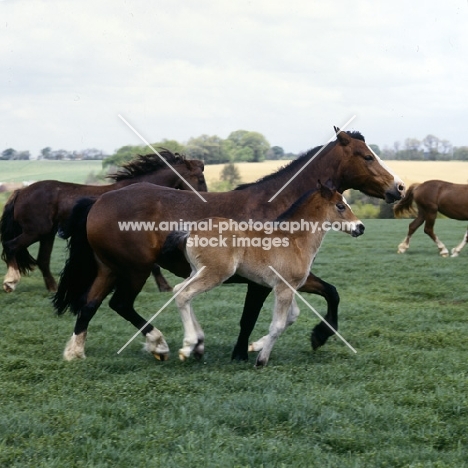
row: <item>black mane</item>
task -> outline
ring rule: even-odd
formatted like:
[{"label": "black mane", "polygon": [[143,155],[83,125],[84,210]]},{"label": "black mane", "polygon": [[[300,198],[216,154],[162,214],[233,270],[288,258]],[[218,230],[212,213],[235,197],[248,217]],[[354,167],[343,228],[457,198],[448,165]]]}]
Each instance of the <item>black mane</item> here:
[{"label": "black mane", "polygon": [[[290,174],[291,176],[297,172],[303,165],[305,163],[313,157],[323,146],[318,146],[314,148],[301,155],[296,159],[292,161],[288,164],[279,168],[276,172],[265,176],[252,183],[248,183],[242,184],[236,187],[235,190],[242,190],[253,185],[272,180],[276,179],[279,175]],[[358,131],[347,131],[346,134],[355,139],[360,140],[365,142],[364,136]]]},{"label": "black mane", "polygon": [[[163,160],[155,153],[152,153],[144,155],[139,155],[131,161],[121,166],[121,167],[116,173],[108,175],[107,177],[117,182],[124,180],[131,179],[135,177],[157,171],[167,167]],[[183,163],[186,160],[185,156],[178,153],[173,153],[166,149],[160,149],[159,154],[172,166]]]}]

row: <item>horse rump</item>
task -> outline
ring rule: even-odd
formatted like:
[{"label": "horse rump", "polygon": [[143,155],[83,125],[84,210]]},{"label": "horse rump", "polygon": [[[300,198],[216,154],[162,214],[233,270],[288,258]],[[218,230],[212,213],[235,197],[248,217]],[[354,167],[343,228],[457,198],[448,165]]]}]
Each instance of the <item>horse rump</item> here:
[{"label": "horse rump", "polygon": [[86,224],[89,211],[97,200],[93,198],[81,198],[74,206],[66,227],[65,235],[68,239],[68,247],[69,255],[65,265],[61,273],[57,291],[53,297],[52,301],[57,314],[61,315],[69,308],[76,315],[80,309],[86,302],[86,295],[94,280],[97,274],[97,267],[93,252],[87,238]]},{"label": "horse rump", "polygon": [[3,249],[1,256],[2,260],[8,264],[14,258],[15,258],[18,270],[23,275],[28,273],[33,270],[37,263],[35,259],[31,256],[26,248],[19,249],[15,252],[10,246],[9,243],[22,234],[22,229],[19,223],[14,218],[14,206],[21,189],[19,189],[14,191],[6,203],[0,222],[0,238]]}]

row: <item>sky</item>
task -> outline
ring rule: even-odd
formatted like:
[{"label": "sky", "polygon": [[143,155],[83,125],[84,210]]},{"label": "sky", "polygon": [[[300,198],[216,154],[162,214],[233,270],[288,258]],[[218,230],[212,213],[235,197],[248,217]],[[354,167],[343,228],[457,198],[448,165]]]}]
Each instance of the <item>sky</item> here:
[{"label": "sky", "polygon": [[457,146],[468,145],[468,0],[327,1],[307,0],[209,0],[125,0],[0,0],[0,149],[29,150],[34,158],[42,148],[77,150],[96,148],[110,154],[123,145],[139,145],[141,141],[118,116],[122,116],[150,143],[172,138],[182,142],[205,133],[226,138],[230,132],[241,129],[263,133],[271,145],[282,146],[286,152],[298,153],[324,143],[333,136],[333,126],[343,126],[352,116],[356,116],[347,129],[361,131],[369,143],[392,147],[394,142],[433,134]]}]

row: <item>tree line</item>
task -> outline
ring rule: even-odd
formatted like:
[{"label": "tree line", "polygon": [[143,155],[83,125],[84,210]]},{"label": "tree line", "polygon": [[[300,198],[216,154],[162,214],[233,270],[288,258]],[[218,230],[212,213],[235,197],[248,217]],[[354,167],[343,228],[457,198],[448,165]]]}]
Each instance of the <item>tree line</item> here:
[{"label": "tree line", "polygon": [[[271,146],[266,138],[260,133],[254,131],[236,130],[225,139],[215,135],[203,135],[191,138],[185,143],[167,139],[153,143],[152,146],[157,149],[162,147],[186,155],[190,158],[203,160],[207,164],[217,164],[235,162],[260,162],[266,159],[272,160],[293,159],[298,155],[293,153],[286,153],[281,146]],[[382,150],[375,144],[369,145],[375,152],[384,159],[391,160],[468,160],[468,146],[455,147],[447,140],[441,139],[434,135],[430,134],[421,140],[414,138],[406,138],[403,143],[396,141],[392,148],[386,147]],[[138,154],[147,154],[151,150],[145,145],[127,145],[117,149],[113,155],[106,155],[103,151],[93,148],[78,151],[54,150],[50,147],[43,148],[37,158],[52,160],[103,160],[103,167],[117,166],[130,160]],[[0,160],[27,160],[31,158],[30,151],[18,151],[12,148],[8,148],[0,153]]]},{"label": "tree line", "polygon": [[406,138],[403,143],[396,141],[392,148],[384,148],[381,152],[380,156],[384,159],[395,160],[426,160],[433,161],[437,160],[441,161],[454,160],[468,160],[468,146],[454,147],[451,142],[445,139],[441,139],[434,135],[430,134],[421,140],[414,138]]}]

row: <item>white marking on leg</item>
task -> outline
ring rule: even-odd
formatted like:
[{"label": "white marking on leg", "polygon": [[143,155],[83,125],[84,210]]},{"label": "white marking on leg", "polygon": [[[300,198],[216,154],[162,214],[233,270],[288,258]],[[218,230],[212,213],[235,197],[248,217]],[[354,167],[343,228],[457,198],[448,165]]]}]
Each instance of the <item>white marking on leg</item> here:
[{"label": "white marking on leg", "polygon": [[439,250],[439,254],[444,257],[447,257],[449,254],[449,252],[445,245],[441,242],[437,236],[435,238],[435,242]]},{"label": "white marking on leg", "polygon": [[4,291],[9,293],[14,291],[21,278],[21,276],[19,270],[14,266],[10,264],[9,266],[8,264],[8,269],[3,282],[3,287]]},{"label": "white marking on leg", "polygon": [[74,333],[73,334],[67,343],[64,351],[63,356],[65,360],[70,361],[76,359],[86,359],[85,352],[85,345],[87,333],[86,331],[78,335]]},{"label": "white marking on leg", "polygon": [[189,287],[181,292],[178,296],[175,301],[179,310],[184,329],[184,334],[183,345],[181,349],[179,349],[179,357],[182,362],[189,358],[191,354],[198,342],[197,329],[192,317],[191,304],[190,304],[193,294],[191,291],[192,287]]},{"label": "white marking on leg", "polygon": [[461,243],[456,247],[452,249],[451,254],[452,257],[457,257],[468,241],[468,229]]},{"label": "white marking on leg", "polygon": [[166,360],[169,353],[169,348],[166,342],[162,333],[155,327],[152,331],[146,334],[146,341],[144,345],[144,350],[154,355],[158,359],[162,360]]},{"label": "white marking on leg", "polygon": [[[300,313],[300,310],[294,297],[288,312],[286,327],[288,327],[294,323],[297,319]],[[251,343],[248,348],[248,352],[257,352],[262,350],[265,342],[268,336],[266,335],[256,341]]]},{"label": "white marking on leg", "polygon": [[397,253],[405,253],[408,248],[409,248],[410,236],[407,236],[404,240],[404,241],[399,244],[398,248]]}]

